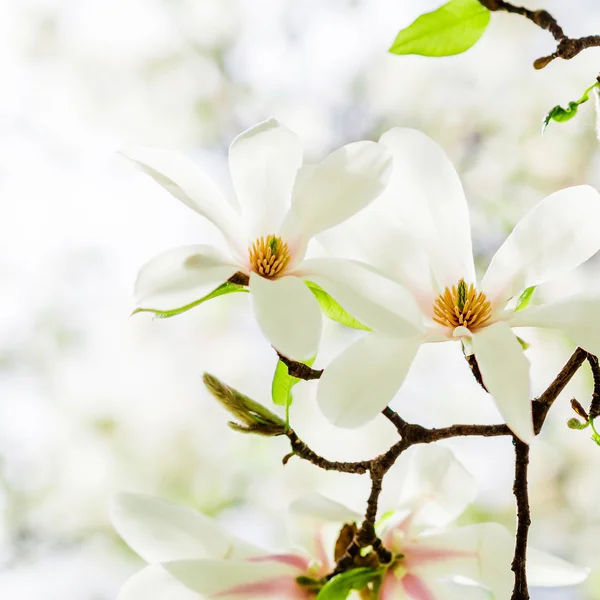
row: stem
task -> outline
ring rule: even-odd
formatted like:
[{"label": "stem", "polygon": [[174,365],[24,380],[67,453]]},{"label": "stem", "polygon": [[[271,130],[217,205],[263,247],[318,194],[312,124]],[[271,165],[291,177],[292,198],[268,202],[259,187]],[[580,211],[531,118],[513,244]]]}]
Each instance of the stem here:
[{"label": "stem", "polygon": [[515,452],[515,476],[513,490],[516,499],[517,511],[517,526],[515,551],[511,569],[514,573],[515,581],[511,600],[529,600],[530,596],[528,591],[526,565],[528,534],[531,523],[528,488],[529,446],[514,436],[513,441]]},{"label": "stem", "polygon": [[587,359],[590,365],[592,372],[594,382],[594,386],[591,405],[589,411],[589,419],[592,420],[600,416],[600,367],[598,358],[592,354],[588,354]]}]

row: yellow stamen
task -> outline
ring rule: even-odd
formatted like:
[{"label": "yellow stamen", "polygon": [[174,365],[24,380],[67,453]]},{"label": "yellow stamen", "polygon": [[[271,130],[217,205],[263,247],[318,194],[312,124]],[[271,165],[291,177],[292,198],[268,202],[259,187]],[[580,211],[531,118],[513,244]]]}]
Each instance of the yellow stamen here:
[{"label": "yellow stamen", "polygon": [[467,285],[462,278],[455,287],[445,289],[436,300],[433,307],[433,320],[442,326],[454,328],[462,326],[472,330],[482,326],[491,318],[491,303],[483,292],[478,292],[473,284]]},{"label": "yellow stamen", "polygon": [[290,258],[290,252],[287,243],[283,242],[281,238],[272,234],[258,239],[248,248],[251,269],[258,274],[266,278],[273,278],[282,273],[289,262]]}]

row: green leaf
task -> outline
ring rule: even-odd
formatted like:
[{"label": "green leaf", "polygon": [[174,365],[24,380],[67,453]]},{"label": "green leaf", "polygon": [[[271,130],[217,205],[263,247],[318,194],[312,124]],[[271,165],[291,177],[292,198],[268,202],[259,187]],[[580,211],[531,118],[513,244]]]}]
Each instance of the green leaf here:
[{"label": "green leaf", "polygon": [[518,336],[516,336],[517,340],[520,344],[523,350],[523,351],[528,350],[531,346],[531,344],[530,344],[520,337]]},{"label": "green leaf", "polygon": [[364,589],[373,579],[381,574],[381,569],[377,570],[369,568],[357,568],[337,575],[328,581],[321,589],[316,600],[343,600],[347,598],[351,591]]},{"label": "green leaf", "polygon": [[578,430],[582,430],[586,428],[590,425],[590,422],[588,421],[582,423],[576,418],[572,418],[568,420],[567,424],[570,429]]},{"label": "green leaf", "polygon": [[589,423],[590,423],[591,426],[593,431],[592,434],[592,440],[595,441],[600,447],[600,435],[596,429],[594,423],[594,419],[590,419]]},{"label": "green leaf", "polygon": [[154,314],[156,318],[168,318],[179,315],[190,310],[207,301],[220,296],[240,292],[248,292],[247,287],[227,281],[205,296],[191,303],[185,305],[181,307],[169,310],[164,310],[142,307],[137,308],[132,312],[132,316],[139,313],[146,312],[150,312]]},{"label": "green leaf", "polygon": [[343,309],[344,308],[324,290],[319,286],[313,282],[305,281],[306,284],[313,293],[320,305],[323,314],[328,318],[350,328],[362,330],[370,331],[370,328],[363,324]]},{"label": "green leaf", "polygon": [[[272,384],[272,400],[276,405],[289,407],[293,400],[292,393],[292,389],[301,379],[289,375],[288,368],[285,363],[279,360],[276,367]],[[316,358],[316,356],[304,362],[307,366],[312,367]]]},{"label": "green leaf", "polygon": [[532,286],[525,289],[518,298],[514,312],[517,312],[526,308],[529,304],[532,298],[536,288],[536,286]]},{"label": "green leaf", "polygon": [[399,32],[389,52],[400,55],[413,54],[436,57],[460,54],[473,46],[480,38],[489,24],[490,18],[490,11],[477,0],[452,0],[435,11],[423,14],[419,17],[409,26]]},{"label": "green leaf", "polygon": [[570,120],[577,115],[579,106],[589,100],[589,93],[595,88],[600,87],[600,82],[596,82],[585,91],[579,100],[569,102],[568,107],[564,108],[558,105],[551,109],[544,119],[544,123],[541,131],[544,132],[550,121],[561,122],[565,122]]}]

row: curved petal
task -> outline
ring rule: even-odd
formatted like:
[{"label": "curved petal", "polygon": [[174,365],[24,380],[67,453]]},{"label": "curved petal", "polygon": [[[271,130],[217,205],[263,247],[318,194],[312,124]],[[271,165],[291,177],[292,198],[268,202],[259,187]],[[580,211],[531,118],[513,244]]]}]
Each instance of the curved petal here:
[{"label": "curved petal", "polygon": [[189,245],[170,249],[155,256],[140,269],[135,283],[134,292],[136,303],[162,309],[172,309],[197,300],[222,284],[240,269],[233,261],[211,246],[203,245]]},{"label": "curved petal", "polygon": [[531,402],[530,398],[529,363],[517,338],[507,323],[500,321],[475,333],[472,338],[473,349],[485,384],[488,390],[493,397],[501,413],[510,429],[525,443],[530,443],[534,437]]},{"label": "curved petal", "polygon": [[513,583],[510,570],[514,541],[510,533],[503,527],[495,523],[486,523],[459,528],[438,533],[425,534],[405,544],[405,565],[408,572],[429,581],[441,578],[464,577],[491,590],[495,598],[500,599],[510,598]]},{"label": "curved petal", "polygon": [[419,347],[419,341],[413,338],[401,340],[378,334],[368,334],[353,344],[332,361],[324,371],[318,385],[317,400],[322,411],[328,420],[339,427],[350,428],[362,426],[377,416],[392,399],[403,383]]},{"label": "curved petal", "polygon": [[121,493],[115,497],[111,505],[110,514],[111,521],[115,529],[125,542],[148,563],[157,563],[166,561],[193,558],[258,555],[262,552],[224,532],[214,520],[197,512],[161,499],[137,494]]},{"label": "curved petal", "polygon": [[596,356],[600,354],[600,308],[600,296],[584,295],[578,295],[567,300],[536,307],[531,307],[515,313],[510,316],[510,325],[516,327],[521,326],[554,329],[562,331],[577,345]]},{"label": "curved petal", "polygon": [[295,360],[304,360],[316,354],[321,336],[322,322],[320,309],[317,301],[302,280],[296,277],[290,276],[272,280],[266,279],[255,273],[250,274],[250,291],[256,319],[263,332],[273,346],[284,355]]},{"label": "curved petal", "polygon": [[530,547],[527,552],[527,570],[528,582],[531,587],[557,587],[578,585],[587,579],[590,573],[590,569],[576,566],[562,559],[540,551]]},{"label": "curved petal", "polygon": [[316,258],[303,261],[294,274],[319,285],[351,315],[372,329],[399,337],[414,337],[423,332],[422,318],[419,308],[411,294],[399,284],[378,273],[370,266],[360,262],[343,259],[325,258]]},{"label": "curved petal", "polygon": [[343,222],[369,204],[385,190],[391,174],[391,157],[387,149],[372,141],[363,141],[347,145],[335,151],[313,168],[306,171],[306,176],[294,190],[292,205],[282,227],[281,235],[292,240],[301,232],[303,239],[308,240],[318,233]]},{"label": "curved petal", "polygon": [[585,185],[563,189],[545,198],[520,221],[495,255],[482,282],[482,290],[501,308],[508,299],[521,293],[525,288],[540,284],[573,269],[588,259],[600,249],[600,194],[592,187]]},{"label": "curved petal", "polygon": [[248,229],[251,239],[278,232],[291,201],[292,191],[297,172],[302,163],[302,146],[297,135],[274,119],[269,119],[249,129],[241,134],[232,142],[229,152],[229,164],[234,187],[242,208],[243,221],[248,224]]},{"label": "curved petal", "polygon": [[171,575],[161,565],[152,565],[140,571],[127,580],[121,589],[116,600],[165,600],[166,597],[170,600],[201,600],[199,595],[191,590]]},{"label": "curved petal", "polygon": [[226,560],[189,560],[165,563],[164,567],[176,578],[183,583],[190,589],[207,597],[223,600],[247,600],[251,598],[262,599],[303,598],[299,593],[303,591],[294,579],[303,573],[296,567],[279,561],[261,562]]},{"label": "curved petal", "polygon": [[410,461],[406,475],[402,482],[402,489],[399,506],[411,510],[416,509],[415,519],[421,524],[437,527],[444,526],[458,518],[477,495],[477,484],[474,478],[456,458],[450,449],[437,445],[417,446],[411,450]]},{"label": "curved petal", "polygon": [[237,259],[242,260],[245,255],[247,240],[238,215],[222,194],[213,181],[192,161],[186,157],[176,152],[154,148],[128,148],[121,153],[137,164],[147,174],[171,194],[187,206],[213,223],[222,233]]},{"label": "curved petal", "polygon": [[394,160],[393,176],[384,200],[396,205],[394,212],[399,213],[402,219],[420,242],[426,245],[433,270],[440,289],[454,285],[462,278],[469,282],[475,282],[475,278],[468,208],[461,182],[450,160],[441,148],[423,133],[412,129],[394,128],[381,136],[380,143],[391,150]]},{"label": "curved petal", "polygon": [[310,517],[320,521],[329,521],[342,523],[346,522],[359,521],[362,519],[362,515],[331,499],[316,492],[312,492],[297,498],[290,506],[290,510],[294,513],[301,516]]}]

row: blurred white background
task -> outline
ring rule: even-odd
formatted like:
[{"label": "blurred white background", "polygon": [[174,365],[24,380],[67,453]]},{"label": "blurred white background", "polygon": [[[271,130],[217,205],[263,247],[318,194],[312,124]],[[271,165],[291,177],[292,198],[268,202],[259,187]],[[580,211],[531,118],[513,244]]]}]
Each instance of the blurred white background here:
[{"label": "blurred white background", "polygon": [[[311,487],[360,508],[369,483],[361,477],[326,474],[296,460],[280,466],[288,447],[283,440],[250,439],[228,430],[225,415],[202,388],[201,373],[211,372],[267,404],[276,357],[253,323],[246,295],[227,296],[177,318],[160,322],[143,315],[129,319],[132,284],[138,267],[155,253],[174,245],[216,239],[214,230],[115,155],[118,149],[131,143],[180,148],[218,173],[225,173],[226,148],[235,134],[269,116],[276,116],[303,137],[307,159],[318,159],[334,147],[359,139],[372,139],[396,124],[423,129],[447,150],[461,174],[469,197],[476,250],[483,267],[517,220],[546,194],[571,184],[589,183],[600,189],[600,156],[591,102],[577,119],[540,134],[542,117],[553,105],[578,98],[599,73],[600,49],[589,50],[570,62],[556,61],[542,72],[533,71],[532,60],[553,51],[552,37],[519,17],[497,13],[480,44],[464,55],[443,59],[390,56],[386,51],[398,30],[441,2],[431,0],[0,0],[0,278],[0,597],[21,600],[113,600],[122,581],[141,564],[114,535],[107,521],[107,502],[117,490],[145,491],[193,506],[217,516],[241,535],[275,547],[285,544],[284,529],[273,517],[285,518],[289,501]],[[591,391],[590,375],[584,368],[555,406],[532,454],[532,545],[596,570],[582,589],[534,594],[537,599],[600,599],[600,450],[585,433],[567,430],[568,398],[575,395],[586,405]],[[393,406],[407,418],[427,425],[500,421],[495,407],[472,379],[457,346],[445,345],[423,350]],[[478,502],[462,521],[496,520],[514,528],[510,440],[462,440],[449,443],[482,485]],[[368,458],[392,444],[395,433],[384,419],[355,432],[338,431],[327,425],[315,406],[312,384],[299,384],[291,416],[296,429],[317,451],[335,459]],[[600,33],[600,4],[595,0],[534,0],[523,4],[552,11],[570,36]],[[574,349],[567,339],[530,336],[535,392],[541,392]],[[538,292],[541,299],[589,286],[600,288],[600,260],[592,260],[575,274]],[[317,366],[322,366],[355,335],[329,323]],[[386,493],[393,497],[393,472]]]}]

